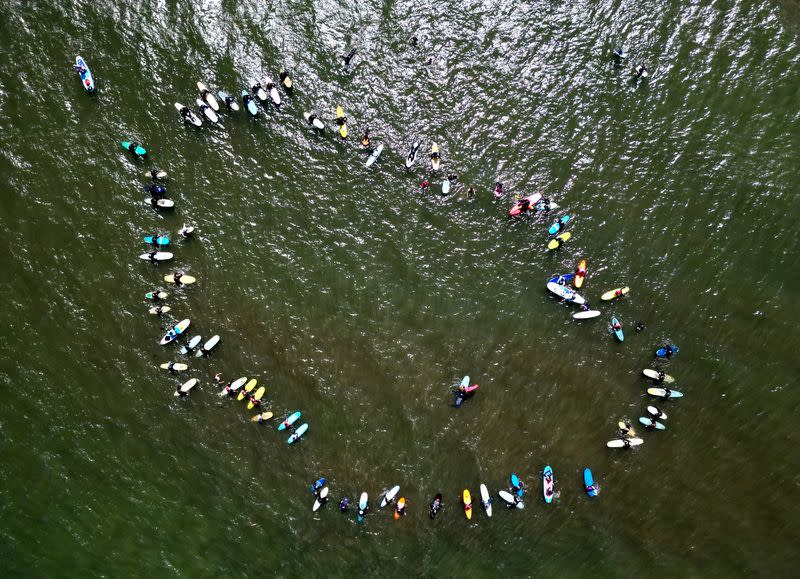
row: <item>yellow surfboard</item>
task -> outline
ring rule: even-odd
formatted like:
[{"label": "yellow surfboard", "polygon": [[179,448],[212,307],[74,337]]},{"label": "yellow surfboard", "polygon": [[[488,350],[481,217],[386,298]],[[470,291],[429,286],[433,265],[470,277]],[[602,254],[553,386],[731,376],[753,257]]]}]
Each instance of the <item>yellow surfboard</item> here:
[{"label": "yellow surfboard", "polygon": [[244,390],[243,390],[238,394],[237,399],[239,401],[243,400],[255,387],[257,383],[257,379],[251,379],[245,386]]},{"label": "yellow surfboard", "polygon": [[558,236],[554,239],[549,242],[548,247],[547,245],[548,250],[553,250],[559,247],[559,240],[565,242],[571,238],[571,234],[569,231]]},{"label": "yellow surfboard", "polygon": [[339,124],[339,130],[338,130],[340,137],[344,139],[347,138],[348,132],[346,122],[347,121],[341,122],[340,119],[345,119],[344,111],[341,106],[337,106],[336,112],[337,124]]},{"label": "yellow surfboard", "polygon": [[621,288],[617,288],[604,293],[601,297],[602,300],[607,301],[611,300],[615,298],[629,293],[630,288],[626,286]]},{"label": "yellow surfboard", "polygon": [[256,415],[251,418],[251,421],[255,421],[254,422],[258,421],[260,417],[264,420],[268,420],[274,416],[272,412],[266,411],[268,412],[263,412]]},{"label": "yellow surfboard", "polygon": [[[254,397],[256,401],[260,401],[263,396],[265,392],[265,388],[266,387],[263,386],[259,387],[254,396]],[[252,409],[254,407],[254,403],[252,400],[248,402],[248,407],[247,405],[248,410]]]},{"label": "yellow surfboard", "polygon": [[[188,365],[181,363],[174,363],[172,366],[172,370],[176,371],[184,371],[188,369]],[[160,365],[160,368],[167,370],[171,369],[169,368],[169,362]]]},{"label": "yellow surfboard", "polygon": [[464,508],[465,514],[468,520],[471,520],[472,516],[472,506],[471,495],[468,489],[463,489],[462,499],[464,504]]},{"label": "yellow surfboard", "polygon": [[580,260],[576,269],[576,274],[574,280],[574,286],[577,288],[581,288],[584,282],[586,276],[588,275],[587,262],[585,259]]},{"label": "yellow surfboard", "polygon": [[431,147],[431,161],[432,167],[434,171],[438,171],[440,166],[440,162],[441,160],[439,154],[439,150],[438,145],[434,142]]},{"label": "yellow surfboard", "polygon": [[[180,279],[180,285],[187,285],[192,284],[196,282],[196,278],[188,275],[183,275]],[[174,275],[170,274],[164,277],[164,281],[170,283],[176,283],[175,280]]]}]

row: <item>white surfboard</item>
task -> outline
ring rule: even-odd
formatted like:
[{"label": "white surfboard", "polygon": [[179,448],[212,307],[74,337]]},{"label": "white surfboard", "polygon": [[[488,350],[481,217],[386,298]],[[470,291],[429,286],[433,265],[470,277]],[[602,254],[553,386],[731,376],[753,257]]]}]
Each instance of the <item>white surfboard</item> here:
[{"label": "white surfboard", "polygon": [[365,166],[368,167],[375,163],[380,156],[384,148],[384,144],[382,143],[375,148],[369,156],[365,163]]},{"label": "white surfboard", "polygon": [[[178,372],[188,370],[188,365],[181,363],[176,363],[168,362],[160,365],[160,368],[167,370]],[[170,364],[172,364],[171,366],[170,368]]]},{"label": "white surfboard", "polygon": [[276,106],[280,106],[281,100],[279,93],[274,83],[270,77],[266,77],[264,84],[269,87],[269,91],[270,97],[272,101]]},{"label": "white surfboard", "polygon": [[562,285],[552,282],[548,282],[546,286],[548,290],[562,298],[573,303],[580,305],[585,304],[585,299],[577,293]]},{"label": "white surfboard", "polygon": [[196,103],[202,114],[210,121],[215,124],[219,123],[219,118],[215,111],[203,101],[197,97]]},{"label": "white surfboard", "polygon": [[203,344],[202,348],[197,351],[196,357],[201,357],[207,354],[219,343],[220,339],[220,335],[214,335],[204,344]]},{"label": "white surfboard", "polygon": [[480,490],[481,498],[484,508],[488,517],[492,517],[492,511],[491,500],[488,489],[485,484],[482,483],[480,486]]},{"label": "white surfboard", "polygon": [[[173,259],[173,254],[169,252],[156,252],[153,256],[153,260],[158,261],[167,261]],[[149,253],[144,253],[139,255],[140,259],[148,261],[151,260]]]},{"label": "white surfboard", "polygon": [[[156,202],[156,207],[161,208],[173,208],[175,204],[173,200],[167,199],[158,199]],[[153,206],[152,198],[146,197],[144,200],[144,204],[149,206]]]},{"label": "white surfboard", "polygon": [[647,406],[647,410],[650,415],[656,417],[661,420],[666,420],[667,418],[667,414],[653,406]]},{"label": "white surfboard", "polygon": [[183,384],[174,394],[174,396],[179,397],[179,396],[188,394],[189,391],[197,385],[199,379],[193,378]]},{"label": "white surfboard", "polygon": [[[654,380],[658,380],[659,375],[658,371],[651,369],[643,369],[643,373],[645,376]],[[664,383],[672,383],[675,381],[674,377],[664,374]]]},{"label": "white surfboard", "polygon": [[601,312],[594,310],[586,310],[588,311],[583,311],[575,313],[572,317],[575,319],[589,319],[597,317],[601,315]]},{"label": "white surfboard", "polygon": [[263,88],[260,84],[255,81],[251,79],[247,81],[250,89],[259,101],[263,102],[267,100],[267,95]]},{"label": "white surfboard", "polygon": [[363,492],[360,496],[359,503],[359,509],[363,510],[367,508],[368,504],[368,496],[367,492]]},{"label": "white surfboard", "polygon": [[216,98],[213,94],[202,82],[198,81],[197,83],[197,87],[201,95],[206,91],[205,101],[215,112],[219,112],[220,108],[219,104]]},{"label": "white surfboard", "polygon": [[[311,123],[313,127],[319,130],[324,130],[324,123],[316,115]],[[313,113],[308,112],[302,113],[307,123],[309,119]]]},{"label": "white surfboard", "polygon": [[329,489],[327,485],[320,490],[319,495],[315,499],[312,509],[315,512],[323,505],[328,496]]},{"label": "white surfboard", "polygon": [[180,350],[180,354],[187,354],[194,350],[201,343],[202,339],[201,335],[196,335],[189,341],[187,345],[183,346]]},{"label": "white surfboard", "polygon": [[396,485],[389,490],[384,496],[380,504],[381,507],[384,507],[391,502],[400,490],[400,486]]},{"label": "white surfboard", "polygon": [[[624,439],[615,439],[607,442],[607,448],[622,448],[626,446]],[[630,446],[637,446],[643,444],[643,439],[634,437],[627,440]]]},{"label": "white surfboard", "polygon": [[[193,125],[198,127],[202,126],[202,122],[190,109],[187,114],[183,119],[186,122]],[[179,113],[184,107],[184,105],[178,102],[175,102],[174,105],[176,109]]]},{"label": "white surfboard", "polygon": [[157,306],[149,309],[149,313],[155,315],[160,315],[166,313],[168,313],[172,309],[168,306]]},{"label": "white surfboard", "polygon": [[[230,393],[236,392],[239,389],[247,382],[248,378],[246,377],[242,377],[231,383],[230,389]],[[229,394],[229,391],[226,389],[224,387],[218,396],[223,397]]]}]

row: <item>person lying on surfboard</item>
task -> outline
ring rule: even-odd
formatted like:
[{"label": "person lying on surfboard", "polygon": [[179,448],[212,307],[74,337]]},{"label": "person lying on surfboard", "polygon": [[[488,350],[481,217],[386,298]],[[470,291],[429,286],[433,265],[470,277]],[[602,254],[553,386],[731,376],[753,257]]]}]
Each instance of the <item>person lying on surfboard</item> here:
[{"label": "person lying on surfboard", "polygon": [[493,193],[495,198],[498,199],[504,196],[505,193],[503,189],[503,183],[498,181],[495,186],[494,193]]},{"label": "person lying on surfboard", "polygon": [[366,128],[364,133],[361,139],[361,143],[363,147],[368,147],[370,144],[369,132],[369,128]]}]

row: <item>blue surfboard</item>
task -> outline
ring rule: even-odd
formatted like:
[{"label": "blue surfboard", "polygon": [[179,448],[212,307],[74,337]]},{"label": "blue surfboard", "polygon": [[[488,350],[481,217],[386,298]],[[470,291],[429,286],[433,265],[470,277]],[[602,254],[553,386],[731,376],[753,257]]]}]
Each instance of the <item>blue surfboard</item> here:
[{"label": "blue surfboard", "polygon": [[[666,357],[667,352],[665,347],[664,347],[657,349],[655,353],[657,357]],[[678,353],[679,349],[676,345],[672,344],[670,344],[672,348],[673,352],[671,353],[675,354]]]},{"label": "blue surfboard", "polygon": [[611,322],[611,328],[615,334],[617,339],[621,342],[625,341],[624,340],[624,335],[622,329],[615,329],[614,327],[614,323],[619,324],[619,322],[617,318],[616,317],[612,317]]},{"label": "blue surfboard", "polygon": [[560,231],[566,223],[568,223],[571,218],[571,215],[564,215],[553,223],[548,230],[550,235],[554,235]]},{"label": "blue surfboard", "polygon": [[144,239],[145,243],[153,244],[155,245],[164,246],[169,245],[170,241],[168,237],[164,236],[160,236],[156,237],[152,236],[145,236]]},{"label": "blue surfboard", "polygon": [[561,285],[565,285],[575,278],[575,273],[568,273],[566,274],[558,275],[554,276],[547,281],[549,282],[556,283]]},{"label": "blue surfboard", "polygon": [[521,485],[521,481],[515,473],[512,473],[510,477],[510,483],[518,497],[523,497],[524,491]]},{"label": "blue surfboard", "polygon": [[325,477],[321,477],[312,485],[311,486],[311,492],[314,493],[318,490],[324,487],[327,481]]},{"label": "blue surfboard", "polygon": [[594,482],[593,478],[594,477],[589,467],[585,468],[583,473],[585,490],[590,497],[596,496],[599,494]]}]

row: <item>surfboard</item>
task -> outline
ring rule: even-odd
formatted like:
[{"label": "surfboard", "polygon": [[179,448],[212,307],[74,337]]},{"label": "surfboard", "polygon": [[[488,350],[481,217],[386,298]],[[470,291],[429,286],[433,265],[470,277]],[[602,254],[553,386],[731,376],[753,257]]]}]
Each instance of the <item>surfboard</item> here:
[{"label": "surfboard", "polygon": [[583,472],[584,483],[584,487],[589,497],[596,497],[599,493],[595,485],[592,472],[590,468],[586,467]]},{"label": "surfboard", "polygon": [[261,85],[257,82],[249,78],[248,83],[251,91],[254,95],[259,101],[264,102],[267,100],[267,94]]},{"label": "surfboard", "polygon": [[329,492],[329,487],[325,486],[320,490],[319,494],[315,499],[313,504],[312,511],[316,512],[326,501],[327,503],[327,499]]},{"label": "surfboard", "polygon": [[250,419],[255,422],[259,420],[259,417],[261,417],[262,421],[268,420],[274,416],[275,415],[271,412],[268,411],[257,414]]},{"label": "surfboard", "polygon": [[465,514],[468,520],[471,520],[472,516],[472,502],[470,493],[468,489],[464,489],[462,493],[462,502],[463,500]]},{"label": "surfboard", "polygon": [[219,394],[220,397],[223,397],[237,391],[240,388],[247,382],[247,377],[242,377],[231,383],[229,392],[225,387]]},{"label": "surfboard", "polygon": [[157,199],[154,206],[151,196],[144,199],[144,204],[152,207],[166,209],[174,207],[174,201],[167,199]]},{"label": "surfboard", "polygon": [[411,146],[406,158],[405,164],[407,168],[410,168],[413,164],[418,150],[421,144],[419,141],[414,141]]},{"label": "surfboard", "polygon": [[239,111],[240,108],[234,97],[222,90],[218,90],[217,95],[222,102],[230,109],[234,111]]},{"label": "surfboard", "polygon": [[189,327],[190,323],[190,319],[184,319],[173,327],[173,328],[166,333],[160,342],[161,345],[165,345],[173,341],[180,335]]},{"label": "surfboard", "polygon": [[196,357],[202,357],[208,354],[212,350],[216,347],[220,340],[220,335],[214,335],[204,344],[201,349],[196,352]]},{"label": "surfboard", "polygon": [[123,141],[119,144],[126,150],[138,156],[147,156],[147,150],[139,145],[136,146],[135,149],[131,150],[132,143],[128,141]]},{"label": "surfboard", "polygon": [[197,98],[196,103],[201,113],[211,122],[215,124],[219,123],[219,118],[215,111],[201,99]]},{"label": "surfboard", "polygon": [[[607,448],[625,448],[625,439],[615,439],[607,442]],[[627,439],[630,446],[637,446],[643,444],[643,439],[634,437]]]},{"label": "surfboard", "polygon": [[161,246],[165,246],[169,245],[170,241],[169,237],[165,236],[144,236],[144,242],[149,244]]},{"label": "surfboard", "polygon": [[552,468],[548,464],[544,469],[542,473],[543,489],[543,497],[546,503],[552,503],[554,495],[554,483],[553,472]]},{"label": "surfboard", "polygon": [[574,279],[575,275],[576,274],[570,273],[566,274],[558,274],[550,278],[547,282],[557,283],[561,285],[566,285],[570,281]]},{"label": "surfboard", "polygon": [[639,420],[640,423],[647,427],[654,425],[656,430],[664,430],[666,429],[665,425],[657,421],[655,421],[648,417],[640,417]]},{"label": "surfboard", "polygon": [[587,264],[586,259],[581,259],[577,266],[575,275],[574,280],[574,284],[577,289],[581,288],[583,284],[588,273]]},{"label": "surfboard", "polygon": [[245,397],[249,396],[250,392],[254,389],[257,383],[257,379],[253,378],[253,379],[249,380],[243,390],[239,393],[237,397],[237,401],[242,401]]},{"label": "surfboard", "polygon": [[265,77],[265,85],[269,92],[270,97],[274,105],[279,107],[281,104],[281,100],[280,95],[274,83],[270,77]]},{"label": "surfboard", "polygon": [[611,326],[610,326],[612,330],[619,342],[624,342],[624,335],[622,329],[618,329],[614,328],[614,323],[621,325],[618,319],[615,316],[611,318]]},{"label": "surfboard", "polygon": [[522,501],[518,501],[518,497],[511,493],[505,490],[500,490],[502,491],[498,491],[498,494],[502,500],[503,500],[510,506],[516,506],[519,508],[523,508],[518,506],[518,505],[522,504]]},{"label": "surfboard", "polygon": [[[318,116],[315,116],[313,120],[309,123],[315,128],[319,130],[324,130],[324,124]],[[311,118],[312,112],[304,112],[303,115],[307,123],[309,122],[309,118]]]},{"label": "surfboard", "polygon": [[543,196],[539,193],[535,193],[517,200],[508,212],[508,216],[511,217],[517,216],[523,213],[523,207],[522,203],[524,199],[528,201],[528,209],[524,210],[527,211],[531,209]]},{"label": "surfboard", "polygon": [[83,68],[83,72],[78,72],[81,83],[85,91],[90,94],[94,93],[96,89],[96,86],[90,69],[84,59],[79,55],[77,55],[75,61],[75,66],[79,68]]},{"label": "surfboard", "polygon": [[167,178],[167,172],[163,170],[155,169],[148,170],[145,174],[146,176],[150,177],[154,180],[162,180]]},{"label": "surfboard", "polygon": [[[644,369],[643,372],[645,376],[654,380],[659,380],[659,373],[657,370],[649,369]],[[671,375],[664,374],[663,382],[668,383],[672,383],[676,380]]]},{"label": "surfboard", "polygon": [[[260,386],[256,391],[253,397],[256,401],[260,401],[262,398],[266,390],[264,386]],[[255,406],[254,401],[250,400],[247,405],[247,409],[250,410]]]},{"label": "surfboard", "polygon": [[588,311],[583,311],[575,313],[572,317],[579,320],[582,319],[589,319],[597,317],[601,315],[601,312],[596,310],[586,310]]},{"label": "surfboard", "polygon": [[439,149],[437,144],[433,141],[431,148],[431,164],[434,171],[438,171],[440,167],[440,162],[441,160],[439,154]]},{"label": "surfboard", "polygon": [[406,501],[405,497],[400,497],[397,502],[397,504],[393,514],[394,519],[397,520],[404,514],[404,510],[406,505]]},{"label": "surfboard", "polygon": [[337,104],[336,113],[337,124],[339,125],[338,133],[340,137],[344,139],[347,137],[348,133],[346,122],[346,117],[345,117],[343,108]]},{"label": "surfboard", "polygon": [[158,292],[147,292],[145,295],[145,299],[153,301],[162,300],[168,298],[168,293],[160,291]]},{"label": "surfboard", "polygon": [[217,100],[213,94],[202,82],[198,81],[196,84],[201,97],[208,106],[215,112],[219,112],[220,108],[219,104]]},{"label": "surfboard", "polygon": [[625,295],[630,292],[630,288],[626,286],[626,287],[617,288],[609,291],[602,294],[601,299],[605,301],[608,301],[620,296]]},{"label": "surfboard", "polygon": [[362,492],[359,499],[357,517],[357,522],[363,522],[365,513],[368,508],[368,496],[366,492]]},{"label": "surfboard", "polygon": [[449,179],[445,178],[442,183],[442,195],[446,195],[449,194],[451,183]]},{"label": "surfboard", "polygon": [[519,497],[523,497],[524,491],[521,487],[521,482],[516,474],[512,473],[510,477],[510,485],[516,490],[514,491]]},{"label": "surfboard", "polygon": [[400,485],[395,485],[388,491],[386,493],[380,503],[381,508],[386,506],[393,501],[400,489]]},{"label": "surfboard", "polygon": [[250,95],[247,90],[242,90],[241,93],[242,100],[250,115],[254,117],[258,115],[258,108],[256,103],[254,99]]},{"label": "surfboard", "polygon": [[285,419],[278,427],[279,431],[283,430],[289,427],[301,417],[301,411],[296,411]]},{"label": "surfboard", "polygon": [[535,204],[534,209],[539,212],[544,211],[550,211],[561,207],[556,203],[550,200],[549,204],[545,205],[544,202],[539,202]]},{"label": "surfboard", "polygon": [[570,215],[564,215],[555,221],[550,227],[548,231],[549,235],[554,235],[557,233],[570,221],[571,217]]},{"label": "surfboard", "polygon": [[169,274],[164,277],[164,281],[168,283],[174,283],[177,285],[187,285],[194,284],[197,280],[193,277],[185,274],[181,277],[179,282],[176,282],[175,279],[174,274]]},{"label": "surfboard", "polygon": [[556,250],[559,246],[559,239],[562,243],[568,241],[571,237],[571,232],[566,232],[559,235],[554,239],[549,242],[547,246],[548,250]]},{"label": "surfboard", "polygon": [[647,393],[653,396],[660,397],[667,399],[676,398],[682,398],[683,394],[676,390],[669,390],[669,396],[667,396],[667,390],[662,388],[648,388]]},{"label": "surfboard", "polygon": [[488,489],[485,484],[481,483],[480,486],[480,491],[482,503],[486,513],[488,517],[492,517],[492,508],[490,495]]},{"label": "surfboard", "polygon": [[184,346],[180,350],[180,354],[187,354],[191,352],[201,344],[202,338],[200,335],[196,335]]},{"label": "surfboard", "polygon": [[365,162],[365,166],[368,167],[375,163],[380,156],[384,148],[384,144],[382,142],[374,149]]},{"label": "surfboard", "polygon": [[199,379],[193,378],[183,384],[174,394],[174,396],[179,397],[179,396],[188,394],[189,391],[197,385]]},{"label": "surfboard", "polygon": [[585,303],[585,299],[574,291],[565,286],[552,282],[548,282],[546,287],[551,292],[565,300],[569,301],[576,304],[581,305]]},{"label": "surfboard", "polygon": [[[153,260],[158,261],[167,261],[173,259],[173,254],[169,252],[156,252],[153,256]],[[144,253],[139,256],[141,260],[151,261],[150,253]]]},{"label": "surfboard", "polygon": [[667,414],[662,411],[654,406],[650,405],[646,407],[648,412],[652,417],[663,420],[667,420]]},{"label": "surfboard", "polygon": [[[179,372],[184,371],[188,369],[188,365],[181,363],[174,363],[168,362],[160,365],[161,370],[162,369]],[[170,368],[170,364],[173,366]]]},{"label": "surfboard", "polygon": [[[656,350],[655,355],[659,357],[666,357],[667,351],[665,347],[663,347]],[[676,345],[672,344],[669,345],[672,347],[672,354],[674,354],[678,353],[679,349]]]},{"label": "surfboard", "polygon": [[291,444],[300,438],[308,429],[308,425],[309,424],[305,423],[300,426],[297,429],[287,440],[287,444]]},{"label": "surfboard", "polygon": [[[188,124],[191,124],[197,127],[202,126],[202,121],[189,109],[185,116],[182,115],[182,120]],[[179,112],[184,109],[184,104],[175,101],[174,105],[175,109]]]},{"label": "surfboard", "polygon": [[171,308],[168,306],[157,306],[155,307],[149,308],[149,313],[153,315],[161,315],[167,313],[171,311]]}]

